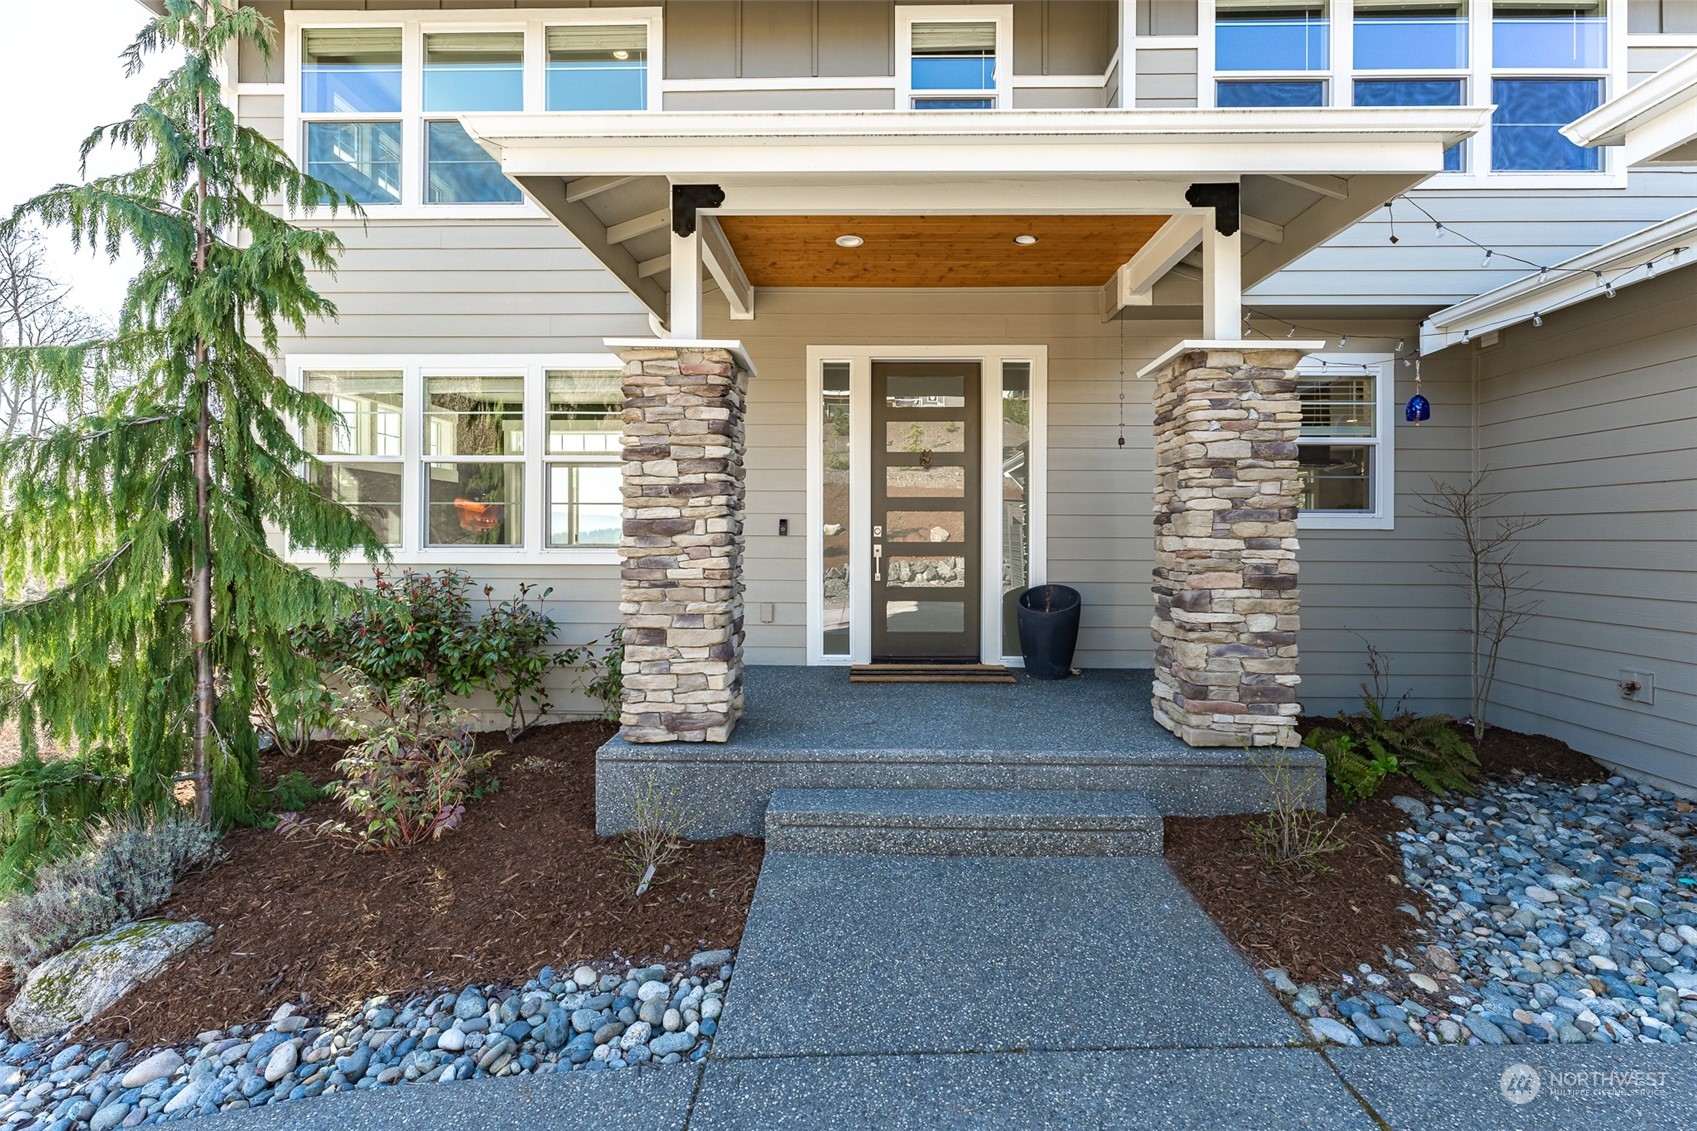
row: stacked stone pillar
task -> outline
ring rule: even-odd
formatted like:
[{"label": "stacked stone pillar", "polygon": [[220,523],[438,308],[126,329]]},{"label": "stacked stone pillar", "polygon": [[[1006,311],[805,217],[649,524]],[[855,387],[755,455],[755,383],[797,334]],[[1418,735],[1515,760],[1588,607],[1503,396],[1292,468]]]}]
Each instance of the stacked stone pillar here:
[{"label": "stacked stone pillar", "polygon": [[743,711],[744,414],[748,375],[729,348],[660,342],[612,345],[624,363],[622,588],[621,599],[625,648],[621,735],[630,742],[726,742]]},{"label": "stacked stone pillar", "polygon": [[1302,421],[1294,367],[1310,344],[1274,349],[1243,343],[1187,343],[1154,368],[1155,506],[1154,714],[1159,723],[1193,746],[1296,746],[1299,601],[1296,522],[1300,491],[1296,441]]}]

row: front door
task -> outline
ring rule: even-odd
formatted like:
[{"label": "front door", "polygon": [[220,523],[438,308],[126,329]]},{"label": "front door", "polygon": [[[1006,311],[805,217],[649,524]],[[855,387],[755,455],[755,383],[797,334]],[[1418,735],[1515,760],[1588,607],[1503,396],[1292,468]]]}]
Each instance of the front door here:
[{"label": "front door", "polygon": [[981,363],[976,361],[872,362],[872,660],[978,662],[980,655],[981,518],[980,495],[980,413]]}]

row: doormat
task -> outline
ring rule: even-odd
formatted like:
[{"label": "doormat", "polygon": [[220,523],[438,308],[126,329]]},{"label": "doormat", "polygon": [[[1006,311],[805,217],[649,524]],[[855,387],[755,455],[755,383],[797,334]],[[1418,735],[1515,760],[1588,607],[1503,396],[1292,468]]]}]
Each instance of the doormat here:
[{"label": "doormat", "polygon": [[881,663],[864,665],[853,665],[850,669],[850,683],[992,683],[1011,684],[1017,681],[1006,667],[996,665],[931,663]]}]

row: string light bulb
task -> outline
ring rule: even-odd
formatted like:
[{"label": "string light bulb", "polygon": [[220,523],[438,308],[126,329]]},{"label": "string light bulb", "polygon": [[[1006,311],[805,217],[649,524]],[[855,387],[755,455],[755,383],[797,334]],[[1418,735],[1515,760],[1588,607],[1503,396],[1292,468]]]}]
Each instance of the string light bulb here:
[{"label": "string light bulb", "polygon": [[1540,312],[1534,310],[1532,318],[1533,325],[1540,328],[1543,324],[1543,320]]},{"label": "string light bulb", "polygon": [[1615,289],[1611,283],[1605,283],[1605,291],[1606,297],[1612,299],[1616,297],[1616,293]]},{"label": "string light bulb", "polygon": [[1468,344],[1471,340],[1470,329],[1464,329],[1461,340],[1463,344]]},{"label": "string light bulb", "polygon": [[1489,268],[1494,252],[1490,249],[1486,249],[1482,263],[1482,267]]},{"label": "string light bulb", "polygon": [[1438,221],[1434,221],[1435,231],[1436,237],[1441,238],[1445,232],[1445,227],[1443,223]]}]

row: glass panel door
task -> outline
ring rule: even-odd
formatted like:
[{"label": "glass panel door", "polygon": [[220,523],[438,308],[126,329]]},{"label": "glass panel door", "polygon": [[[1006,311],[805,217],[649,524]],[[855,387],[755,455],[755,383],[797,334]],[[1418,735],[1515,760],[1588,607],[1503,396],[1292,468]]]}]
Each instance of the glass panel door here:
[{"label": "glass panel door", "polygon": [[874,660],[979,661],[981,563],[980,516],[980,362],[907,362],[875,361],[872,366],[872,651]]}]

